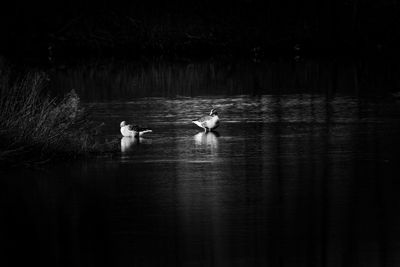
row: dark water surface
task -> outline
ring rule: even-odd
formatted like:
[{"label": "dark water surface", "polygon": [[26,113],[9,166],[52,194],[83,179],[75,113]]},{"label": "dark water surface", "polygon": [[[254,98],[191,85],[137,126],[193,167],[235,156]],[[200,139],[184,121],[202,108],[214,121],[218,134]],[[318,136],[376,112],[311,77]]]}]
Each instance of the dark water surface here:
[{"label": "dark water surface", "polygon": [[[346,95],[306,94],[245,96],[216,96],[128,98],[124,101],[104,101],[85,104],[92,110],[94,118],[105,123],[103,135],[107,138],[120,141],[121,151],[92,160],[56,164],[43,170],[19,170],[2,176],[0,189],[1,243],[3,247],[0,264],[4,266],[37,263],[41,266],[323,266],[400,266],[400,176],[398,154],[400,146],[400,103],[391,98],[364,98]],[[203,133],[191,120],[209,112],[212,106],[219,111],[221,125],[215,133]],[[147,125],[155,131],[138,140],[120,137],[119,124],[122,120]]]}]

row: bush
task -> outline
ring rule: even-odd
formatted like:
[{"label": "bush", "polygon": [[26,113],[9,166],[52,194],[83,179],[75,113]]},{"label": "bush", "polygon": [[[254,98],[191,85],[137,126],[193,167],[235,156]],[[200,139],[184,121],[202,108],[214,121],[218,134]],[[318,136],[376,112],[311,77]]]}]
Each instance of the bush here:
[{"label": "bush", "polygon": [[11,81],[9,71],[0,70],[0,163],[8,166],[36,164],[46,162],[55,158],[68,158],[99,151],[100,147],[93,136],[96,128],[91,121],[87,118],[87,114],[80,104],[80,99],[73,89],[61,99],[53,98],[45,94],[46,75],[42,73],[31,73],[20,79]]}]

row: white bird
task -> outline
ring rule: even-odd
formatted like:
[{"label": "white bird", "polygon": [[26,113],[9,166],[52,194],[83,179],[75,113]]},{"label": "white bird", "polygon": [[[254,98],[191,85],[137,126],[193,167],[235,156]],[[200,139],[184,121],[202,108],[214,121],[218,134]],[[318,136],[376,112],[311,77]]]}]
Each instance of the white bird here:
[{"label": "white bird", "polygon": [[201,119],[193,120],[192,122],[205,130],[205,132],[214,130],[215,129],[219,126],[219,118],[216,110],[214,109],[212,109],[209,115],[199,118]]},{"label": "white bird", "polygon": [[123,136],[128,137],[128,136],[133,137],[137,137],[141,136],[146,133],[152,132],[152,130],[148,128],[144,128],[137,125],[135,125],[127,124],[126,121],[122,121],[120,124],[120,131]]}]

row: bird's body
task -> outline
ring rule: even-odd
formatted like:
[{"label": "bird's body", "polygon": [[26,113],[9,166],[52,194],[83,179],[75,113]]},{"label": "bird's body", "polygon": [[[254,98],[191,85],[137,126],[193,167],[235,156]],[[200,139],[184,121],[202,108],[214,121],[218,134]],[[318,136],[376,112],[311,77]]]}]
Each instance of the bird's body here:
[{"label": "bird's body", "polygon": [[215,109],[210,110],[210,114],[200,118],[201,119],[193,120],[192,122],[205,130],[205,132],[214,130],[215,129],[219,126],[219,118],[217,113]]},{"label": "bird's body", "polygon": [[148,128],[141,127],[136,125],[126,124],[125,120],[124,122],[123,120],[120,125],[120,130],[121,134],[125,137],[137,137],[141,136],[146,133],[152,132],[152,130]]}]

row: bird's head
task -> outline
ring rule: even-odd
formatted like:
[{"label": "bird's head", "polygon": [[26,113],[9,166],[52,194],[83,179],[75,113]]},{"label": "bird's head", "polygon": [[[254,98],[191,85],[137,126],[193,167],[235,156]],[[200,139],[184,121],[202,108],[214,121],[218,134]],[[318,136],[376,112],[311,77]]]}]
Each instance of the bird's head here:
[{"label": "bird's head", "polygon": [[216,109],[212,108],[214,109],[211,109],[210,114],[210,116],[217,115],[219,114],[217,113]]},{"label": "bird's head", "polygon": [[127,125],[126,122],[127,121],[122,121],[120,124],[120,126],[121,128]]}]

